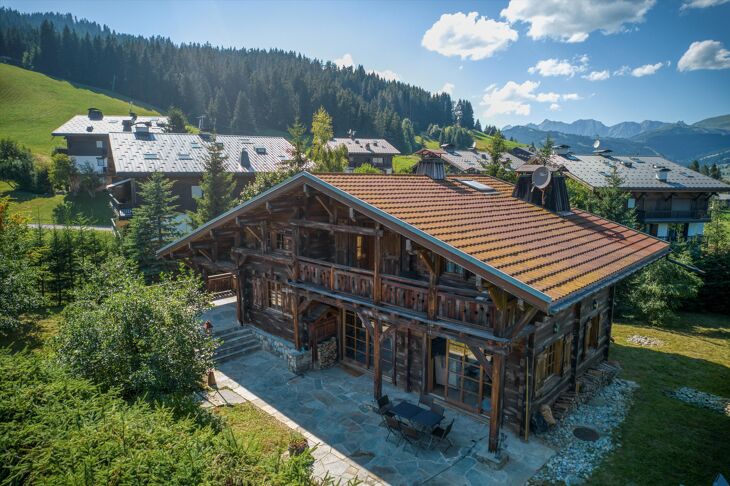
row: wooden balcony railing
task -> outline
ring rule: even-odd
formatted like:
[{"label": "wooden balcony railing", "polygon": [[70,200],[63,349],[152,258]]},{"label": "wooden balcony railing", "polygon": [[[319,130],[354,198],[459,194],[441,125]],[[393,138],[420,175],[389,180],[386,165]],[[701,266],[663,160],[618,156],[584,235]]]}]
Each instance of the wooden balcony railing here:
[{"label": "wooden balcony railing", "polygon": [[706,220],[710,218],[707,210],[687,210],[683,211],[667,210],[641,211],[642,210],[636,212],[640,221],[653,220],[667,220],[671,221],[676,220]]},{"label": "wooden balcony railing", "polygon": [[213,295],[214,300],[228,296],[235,295],[235,280],[233,274],[229,273],[221,274],[208,276],[206,283],[206,288],[209,293]]},{"label": "wooden balcony railing", "polygon": [[[356,296],[367,299],[373,299],[373,272],[365,270],[299,257],[299,280],[332,291]],[[493,327],[494,310],[491,302],[483,297],[478,297],[476,290],[457,289],[441,285],[437,290],[437,318],[489,328]],[[382,275],[380,300],[382,304],[398,307],[425,315],[428,311],[428,301],[429,287],[428,282],[390,275]],[[463,296],[458,291],[468,294]]]}]

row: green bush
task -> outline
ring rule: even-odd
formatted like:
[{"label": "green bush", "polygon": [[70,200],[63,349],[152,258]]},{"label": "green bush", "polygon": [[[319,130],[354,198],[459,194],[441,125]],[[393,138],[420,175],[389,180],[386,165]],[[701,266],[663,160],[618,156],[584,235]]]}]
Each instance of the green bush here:
[{"label": "green bush", "polygon": [[[75,377],[52,359],[30,353],[11,354],[7,349],[0,351],[0,437],[0,484],[198,484],[255,485],[313,484],[310,474],[312,459],[309,453],[283,461],[280,451],[264,454],[256,441],[236,433],[222,421],[212,420],[207,412],[208,420],[183,417],[172,408],[140,401],[129,403],[123,400],[116,390],[105,391],[85,379]],[[197,408],[189,399],[187,409]]]},{"label": "green bush", "polygon": [[200,283],[191,273],[182,273],[177,279],[164,274],[157,285],[147,286],[141,274],[128,262],[118,257],[109,259],[93,271],[86,271],[86,283],[74,294],[75,300],[65,308],[56,344],[59,360],[75,372],[108,389],[116,386],[126,398],[145,394],[152,397],[173,393],[189,393],[199,389],[202,375],[213,366],[212,359],[215,343],[207,334],[201,331],[200,313],[207,306],[208,298],[200,289]]}]

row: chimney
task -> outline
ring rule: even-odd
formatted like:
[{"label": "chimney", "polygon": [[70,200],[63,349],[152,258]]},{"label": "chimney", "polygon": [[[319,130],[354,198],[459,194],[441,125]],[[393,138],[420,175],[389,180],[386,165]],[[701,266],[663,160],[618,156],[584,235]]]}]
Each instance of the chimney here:
[{"label": "chimney", "polygon": [[96,108],[91,107],[89,108],[88,109],[88,118],[91,120],[101,120],[103,119],[103,115],[102,111]]},{"label": "chimney", "polygon": [[128,132],[131,131],[132,124],[132,120],[128,119],[123,119],[122,122],[123,130],[124,132]]},{"label": "chimney", "polygon": [[662,166],[656,165],[654,165],[655,173],[655,178],[661,182],[667,182],[670,169],[667,168]]},{"label": "chimney", "polygon": [[552,212],[561,213],[570,211],[570,206],[564,174],[556,171],[551,171],[547,166],[525,164],[517,169],[519,176],[512,195],[516,198],[544,208]]},{"label": "chimney", "polygon": [[418,154],[422,157],[417,164],[414,172],[419,175],[426,175],[435,180],[445,180],[445,170],[443,160],[436,154],[428,150],[421,150]]},{"label": "chimney", "polygon": [[244,147],[241,152],[240,159],[240,165],[245,168],[250,168],[250,159],[247,151]]}]

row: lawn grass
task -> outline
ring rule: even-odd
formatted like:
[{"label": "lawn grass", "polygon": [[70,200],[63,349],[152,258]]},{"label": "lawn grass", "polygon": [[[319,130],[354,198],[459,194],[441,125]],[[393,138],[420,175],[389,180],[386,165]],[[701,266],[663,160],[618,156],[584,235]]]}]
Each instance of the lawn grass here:
[{"label": "lawn grass", "polygon": [[268,454],[278,451],[286,450],[291,440],[302,438],[301,434],[294,431],[273,417],[248,402],[227,407],[217,407],[212,411],[224,420],[238,436],[259,448],[263,453]]},{"label": "lawn grass", "polygon": [[85,192],[80,192],[76,195],[42,195],[16,190],[8,183],[0,180],[0,197],[11,197],[10,211],[15,214],[23,214],[31,223],[51,224],[55,223],[54,210],[61,203],[68,202],[71,206],[71,212],[74,217],[83,217],[90,226],[110,226],[110,219],[113,215],[108,198],[104,193],[98,193],[92,198]]},{"label": "lawn grass", "polygon": [[[681,316],[681,323],[671,328],[656,328],[633,323],[615,323],[612,332],[615,343],[611,346],[610,359],[618,360],[622,366],[621,377],[635,381],[641,385],[635,394],[635,402],[626,420],[620,428],[620,448],[603,463],[591,478],[590,484],[624,485],[629,484],[709,484],[719,471],[730,478],[730,417],[688,405],[666,395],[666,391],[686,386],[730,399],[730,316],[687,313]],[[627,343],[627,337],[638,334],[662,340],[662,347],[647,348]]]},{"label": "lawn grass", "polygon": [[[95,107],[110,115],[126,115],[130,109],[129,102],[119,95],[52,78],[48,76],[6,64],[0,64],[0,133],[0,137],[12,139],[29,148],[37,157],[48,159],[54,146],[65,146],[63,139],[51,137],[51,132],[73,116],[79,114],[85,114],[88,107]],[[133,104],[133,110],[140,115],[155,115],[156,111]]]},{"label": "lawn grass", "polygon": [[418,161],[419,157],[416,155],[397,155],[393,157],[393,169],[395,173],[408,173]]}]

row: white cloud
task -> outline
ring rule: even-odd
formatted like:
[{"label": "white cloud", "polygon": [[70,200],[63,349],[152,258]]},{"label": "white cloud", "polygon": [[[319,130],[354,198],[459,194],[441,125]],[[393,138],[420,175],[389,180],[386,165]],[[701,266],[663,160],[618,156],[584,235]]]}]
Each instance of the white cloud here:
[{"label": "white cloud", "polygon": [[730,53],[721,42],[712,40],[706,40],[692,43],[680,59],[677,65],[679,71],[690,71],[703,69],[716,70],[730,68]]},{"label": "white cloud", "polygon": [[[349,53],[345,53],[342,57],[338,58],[333,61],[335,65],[342,69],[345,68],[351,68],[355,67],[355,62],[353,56]],[[388,81],[400,81],[400,75],[395,72],[387,69],[382,71],[372,70],[368,71],[369,74],[373,74],[378,76],[382,79]]]},{"label": "white cloud", "polygon": [[593,71],[587,74],[581,77],[590,81],[601,81],[606,80],[610,78],[610,72],[607,70],[600,71]]},{"label": "white cloud", "polygon": [[565,42],[584,42],[592,31],[600,30],[605,34],[612,34],[626,30],[626,24],[642,23],[647,12],[656,2],[656,0],[510,0],[509,6],[501,11],[501,15],[512,23],[525,22],[531,24],[527,35],[533,39],[548,38]]},{"label": "white cloud", "polygon": [[695,8],[695,9],[706,8],[721,5],[730,2],[730,0],[691,0],[686,2],[681,6],[680,10],[684,11],[683,10]]},{"label": "white cloud", "polygon": [[626,65],[622,66],[617,70],[612,74],[615,76],[623,76],[628,74],[631,72],[631,68],[629,66]]},{"label": "white cloud", "polygon": [[449,57],[458,56],[462,59],[479,60],[491,57],[496,51],[504,49],[511,43],[518,39],[518,32],[511,28],[507,22],[501,22],[484,16],[480,17],[477,12],[466,13],[458,12],[451,14],[443,14],[425,33],[421,42],[422,46],[429,50]]},{"label": "white cloud", "polygon": [[334,64],[338,66],[340,68],[345,68],[354,67],[354,61],[352,55],[349,53],[345,53],[343,56],[334,60]]},{"label": "white cloud", "polygon": [[589,59],[587,55],[582,55],[575,64],[566,59],[561,60],[554,58],[541,60],[534,66],[528,68],[528,72],[531,74],[537,73],[544,77],[557,76],[562,76],[573,77],[576,73],[584,72],[587,68],[587,64]]},{"label": "white cloud", "polygon": [[670,62],[660,62],[653,64],[648,64],[640,66],[631,70],[631,75],[634,77],[642,77],[655,74],[658,70],[665,66],[669,66]]},{"label": "white cloud", "polygon": [[387,81],[400,81],[400,76],[392,70],[387,70],[381,71],[373,70],[368,73],[374,74]]},{"label": "white cloud", "polygon": [[451,95],[453,94],[453,90],[455,89],[455,85],[453,83],[447,82],[446,82],[441,89],[436,92],[439,93],[445,93]]},{"label": "white cloud", "polygon": [[556,111],[560,110],[560,105],[556,103],[552,103],[549,108],[552,111]]},{"label": "white cloud", "polygon": [[553,105],[559,108],[558,101],[580,100],[580,95],[573,93],[560,94],[553,92],[536,92],[541,83],[527,80],[521,84],[509,80],[503,87],[499,88],[494,84],[487,87],[479,105],[487,107],[484,113],[484,117],[506,114],[513,114],[527,116],[531,114],[531,102],[546,103],[551,103],[551,110]]}]

